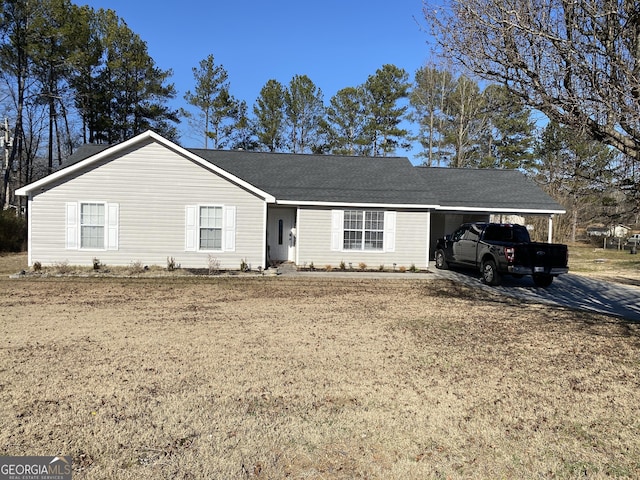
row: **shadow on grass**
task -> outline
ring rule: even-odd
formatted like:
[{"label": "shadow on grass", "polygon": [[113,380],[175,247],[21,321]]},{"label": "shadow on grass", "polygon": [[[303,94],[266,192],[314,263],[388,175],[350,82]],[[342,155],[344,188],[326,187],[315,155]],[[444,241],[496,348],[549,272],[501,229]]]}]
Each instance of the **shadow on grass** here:
[{"label": "shadow on grass", "polygon": [[503,277],[502,285],[494,288],[483,284],[479,274],[474,271],[449,271],[437,271],[442,276],[459,282],[467,286],[471,286],[507,296],[523,301],[556,305],[574,309],[620,317],[633,322],[640,322],[640,289],[635,287],[571,274],[563,275],[555,278],[551,286],[545,289],[535,287],[530,277],[525,277],[518,279],[508,276]]}]

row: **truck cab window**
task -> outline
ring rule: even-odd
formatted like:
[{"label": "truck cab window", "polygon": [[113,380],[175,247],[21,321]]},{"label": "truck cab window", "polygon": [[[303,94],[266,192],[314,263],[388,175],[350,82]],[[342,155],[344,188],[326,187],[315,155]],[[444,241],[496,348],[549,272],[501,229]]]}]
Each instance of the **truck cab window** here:
[{"label": "truck cab window", "polygon": [[456,242],[460,240],[463,236],[467,230],[467,227],[464,227],[460,228],[454,232],[451,238],[452,241]]}]

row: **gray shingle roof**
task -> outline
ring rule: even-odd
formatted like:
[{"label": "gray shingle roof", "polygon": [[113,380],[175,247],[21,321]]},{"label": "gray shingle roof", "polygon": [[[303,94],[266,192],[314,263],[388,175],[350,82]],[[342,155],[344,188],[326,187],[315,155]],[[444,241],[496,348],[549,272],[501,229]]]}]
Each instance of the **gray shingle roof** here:
[{"label": "gray shingle roof", "polygon": [[549,211],[561,211],[565,209],[543,191],[531,180],[518,170],[483,169],[467,169],[424,167],[414,167],[424,181],[424,188],[428,189],[438,198],[439,204],[443,207],[468,207],[494,209],[500,209],[506,211],[531,209]]},{"label": "gray shingle roof", "polygon": [[[497,210],[508,212],[527,210],[564,211],[562,207],[518,170],[465,169],[426,167],[414,167],[406,157],[363,157],[275,153],[194,149],[186,149],[191,153],[273,196],[278,200],[303,203],[321,202],[357,204],[439,205],[444,208],[462,209],[467,208]],[[107,149],[110,145],[84,145],[68,158],[64,166],[69,166]]]},{"label": "gray shingle roof", "polygon": [[367,157],[289,154],[189,149],[193,153],[262,190],[269,193],[279,201],[313,202],[425,205],[437,205],[437,199],[429,190],[425,189],[422,181],[407,158],[395,157]]},{"label": "gray shingle roof", "polygon": [[64,162],[63,169],[85,159],[97,154],[113,146],[114,145],[108,145],[100,144],[102,145],[90,144],[83,144],[71,155]]}]

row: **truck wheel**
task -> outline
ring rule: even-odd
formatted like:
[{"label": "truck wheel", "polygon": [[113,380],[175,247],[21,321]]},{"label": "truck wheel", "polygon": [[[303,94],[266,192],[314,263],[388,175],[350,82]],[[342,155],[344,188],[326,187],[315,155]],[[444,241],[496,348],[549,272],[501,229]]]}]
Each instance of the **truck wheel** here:
[{"label": "truck wheel", "polygon": [[487,260],[482,263],[482,269],[481,271],[484,282],[488,285],[495,286],[499,285],[501,280],[500,275],[497,269],[495,261],[491,260]]},{"label": "truck wheel", "polygon": [[553,275],[541,274],[539,275],[533,275],[533,280],[536,287],[542,288],[546,288],[550,286],[553,280]]},{"label": "truck wheel", "polygon": [[437,250],[435,254],[435,265],[437,269],[446,269],[449,267],[448,266],[444,252],[441,250]]}]

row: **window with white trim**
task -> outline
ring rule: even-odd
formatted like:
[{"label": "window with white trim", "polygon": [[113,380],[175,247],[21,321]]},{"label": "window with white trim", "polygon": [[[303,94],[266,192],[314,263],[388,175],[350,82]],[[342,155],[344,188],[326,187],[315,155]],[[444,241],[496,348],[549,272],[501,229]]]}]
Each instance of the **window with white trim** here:
[{"label": "window with white trim", "polygon": [[396,240],[396,224],[397,212],[389,210],[360,210],[351,209],[347,210],[331,210],[331,251],[358,251],[356,250],[375,252],[395,252]]},{"label": "window with white trim", "polygon": [[185,211],[185,251],[235,251],[236,211],[236,207],[224,205],[187,205]]},{"label": "window with white trim", "polygon": [[383,250],[384,246],[384,211],[374,211],[344,210],[343,238],[343,249],[348,250]]},{"label": "window with white trim", "polygon": [[85,202],[70,202],[65,205],[66,226],[65,243],[66,248],[74,250],[80,249],[93,250],[118,250],[119,238],[119,205],[114,203],[87,201]]},{"label": "window with white trim", "polygon": [[222,219],[223,211],[222,207],[210,206],[201,206],[199,214],[199,249],[204,250],[222,250]]},{"label": "window with white trim", "polygon": [[105,245],[105,205],[102,203],[80,203],[80,248],[95,249],[104,249]]}]

